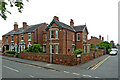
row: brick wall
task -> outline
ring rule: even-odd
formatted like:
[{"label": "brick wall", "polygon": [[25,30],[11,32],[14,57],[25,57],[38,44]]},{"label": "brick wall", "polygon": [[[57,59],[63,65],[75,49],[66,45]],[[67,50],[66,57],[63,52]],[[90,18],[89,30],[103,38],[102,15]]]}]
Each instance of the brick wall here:
[{"label": "brick wall", "polygon": [[[77,55],[69,55],[63,54],[65,55],[61,54],[52,54],[52,60],[54,64],[59,64],[72,66],[82,63],[88,62],[88,61],[93,59],[93,53],[84,53],[86,54],[82,54],[80,58],[79,56],[77,59]],[[46,62],[50,62],[50,54],[40,53],[20,53],[20,58],[25,59],[33,60]],[[97,58],[103,55],[103,53],[95,53],[95,58]]]}]

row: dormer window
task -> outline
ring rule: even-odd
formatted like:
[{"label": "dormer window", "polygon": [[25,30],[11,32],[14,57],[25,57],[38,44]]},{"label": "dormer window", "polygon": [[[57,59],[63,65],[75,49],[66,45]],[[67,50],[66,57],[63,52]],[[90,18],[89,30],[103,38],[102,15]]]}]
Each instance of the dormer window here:
[{"label": "dormer window", "polygon": [[24,37],[22,33],[21,36],[21,40],[24,40]]}]

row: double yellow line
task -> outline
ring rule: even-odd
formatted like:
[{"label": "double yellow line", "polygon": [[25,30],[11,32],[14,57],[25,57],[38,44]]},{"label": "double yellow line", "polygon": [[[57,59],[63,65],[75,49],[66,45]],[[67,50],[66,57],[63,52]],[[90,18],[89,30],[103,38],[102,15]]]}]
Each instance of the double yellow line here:
[{"label": "double yellow line", "polygon": [[99,63],[89,70],[95,70],[96,69],[109,58],[112,56],[109,56],[107,57],[103,60],[99,62]]}]

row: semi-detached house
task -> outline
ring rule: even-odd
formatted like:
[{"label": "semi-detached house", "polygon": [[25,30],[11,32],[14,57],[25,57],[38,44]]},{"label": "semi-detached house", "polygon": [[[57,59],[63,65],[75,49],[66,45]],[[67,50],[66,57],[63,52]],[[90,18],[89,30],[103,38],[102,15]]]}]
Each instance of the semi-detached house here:
[{"label": "semi-detached house", "polygon": [[[82,25],[74,26],[74,22],[71,18],[70,23],[70,25],[68,25],[62,22],[60,22],[58,17],[56,16],[54,16],[53,19],[49,25],[48,25],[45,23],[38,24],[36,25],[28,26],[24,21],[23,25],[23,28],[18,28],[18,25],[16,24],[14,24],[14,30],[13,30],[2,36],[3,40],[3,46],[4,44],[3,50],[14,50],[19,52],[23,51],[23,49],[27,48],[34,43],[42,44],[44,53],[50,54],[67,54],[72,55],[74,53],[75,49],[83,49],[85,53],[89,53],[90,49],[90,43],[89,45],[87,41],[88,39],[88,32],[87,27],[86,25]],[[24,26],[25,26],[27,27],[24,28]]]},{"label": "semi-detached house", "polygon": [[28,23],[24,22],[23,23],[23,27],[19,28],[18,29],[18,25],[15,21],[14,25],[14,29],[6,34],[2,36],[3,46],[3,52],[7,50],[16,51],[16,52],[20,52],[27,48],[30,48],[28,47],[35,43],[42,44],[42,37],[43,37],[41,33],[42,33],[43,29],[44,31],[47,26],[47,24],[45,23],[38,24],[34,25],[30,25],[30,26],[26,24]]}]

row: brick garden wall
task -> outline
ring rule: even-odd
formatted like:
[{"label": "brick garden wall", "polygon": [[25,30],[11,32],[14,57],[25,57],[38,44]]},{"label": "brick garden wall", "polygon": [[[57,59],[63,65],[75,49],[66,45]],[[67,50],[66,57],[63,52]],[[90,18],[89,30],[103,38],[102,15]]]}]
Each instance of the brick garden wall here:
[{"label": "brick garden wall", "polygon": [[[86,54],[82,54],[80,58],[79,56],[77,59],[77,55],[66,55],[56,54],[52,54],[52,60],[54,64],[59,64],[72,66],[82,63],[88,62],[88,61],[93,59],[93,54],[94,53],[84,53]],[[46,62],[50,62],[50,54],[40,53],[20,53],[20,58],[25,59],[33,60]],[[95,52],[95,57],[94,58],[97,58],[103,55],[103,53],[99,51],[96,53]]]}]

